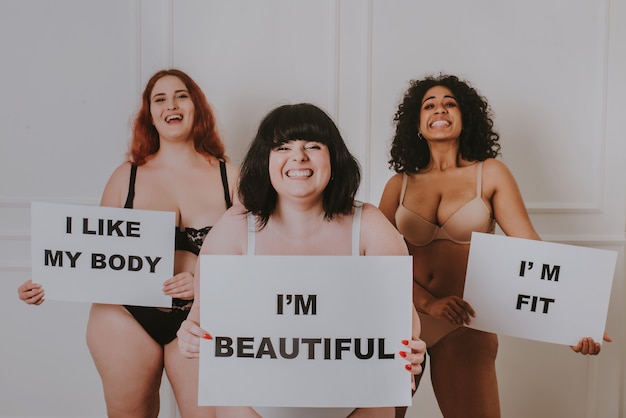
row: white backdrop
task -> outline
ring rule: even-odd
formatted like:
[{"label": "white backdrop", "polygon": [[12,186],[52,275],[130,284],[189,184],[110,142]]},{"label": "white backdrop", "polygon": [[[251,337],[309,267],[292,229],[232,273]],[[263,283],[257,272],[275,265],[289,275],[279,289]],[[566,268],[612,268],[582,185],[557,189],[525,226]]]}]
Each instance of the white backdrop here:
[{"label": "white backdrop", "polygon": [[[626,114],[626,2],[622,0],[533,0],[510,2],[453,0],[441,3],[410,0],[59,0],[0,0],[0,50],[2,54],[0,121],[0,328],[4,333],[0,380],[0,417],[106,417],[100,382],[85,345],[86,304],[49,302],[39,307],[27,307],[16,298],[16,287],[30,275],[30,201],[97,204],[108,175],[124,160],[130,124],[146,80],[157,69],[175,66],[187,71],[203,88],[216,111],[229,156],[238,164],[262,116],[278,104],[306,101],[316,103],[330,112],[362,165],[364,176],[359,198],[377,204],[385,182],[392,174],[386,165],[394,111],[410,79],[441,71],[467,78],[492,103],[502,140],[503,159],[516,176],[537,230],[545,240],[619,251],[607,328],[616,341],[605,346],[599,358],[577,356],[566,347],[502,337],[497,362],[503,417],[598,418],[625,416],[624,273]],[[427,375],[407,416],[440,418]],[[167,381],[163,389],[162,418],[177,416]]]}]

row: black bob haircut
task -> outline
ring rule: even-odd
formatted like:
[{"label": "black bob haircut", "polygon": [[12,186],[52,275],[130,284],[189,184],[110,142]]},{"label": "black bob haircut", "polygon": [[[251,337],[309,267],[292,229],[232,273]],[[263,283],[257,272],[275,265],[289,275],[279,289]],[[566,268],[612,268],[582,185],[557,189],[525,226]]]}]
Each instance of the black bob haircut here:
[{"label": "black bob haircut", "polygon": [[264,228],[276,207],[278,195],[270,181],[269,170],[269,156],[272,149],[293,140],[315,141],[324,144],[329,150],[331,169],[331,178],[323,193],[323,203],[326,220],[332,219],[337,215],[350,214],[353,209],[355,196],[359,187],[361,177],[359,163],[348,149],[335,123],[321,108],[309,103],[281,105],[268,113],[261,122],[258,131],[245,156],[241,166],[239,189],[239,197],[247,211],[257,216],[260,229]]}]

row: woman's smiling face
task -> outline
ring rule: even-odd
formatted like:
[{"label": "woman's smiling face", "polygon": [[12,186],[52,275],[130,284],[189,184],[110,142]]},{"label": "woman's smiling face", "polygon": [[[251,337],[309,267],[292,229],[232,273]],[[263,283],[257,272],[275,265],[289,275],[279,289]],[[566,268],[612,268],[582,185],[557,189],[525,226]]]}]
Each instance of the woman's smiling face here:
[{"label": "woman's smiling face", "polygon": [[462,129],[462,115],[455,96],[447,87],[441,86],[434,86],[425,93],[420,110],[420,118],[419,131],[427,140],[458,139]]},{"label": "woman's smiling face", "polygon": [[161,78],[154,85],[150,98],[150,110],[153,123],[159,134],[162,139],[177,138],[185,140],[189,138],[193,127],[195,106],[185,85],[178,77],[169,75]]},{"label": "woman's smiling face", "polygon": [[299,198],[312,197],[320,199],[331,178],[331,166],[329,148],[320,142],[295,139],[284,143],[272,149],[269,156],[269,171],[271,183],[280,198],[289,196]]}]

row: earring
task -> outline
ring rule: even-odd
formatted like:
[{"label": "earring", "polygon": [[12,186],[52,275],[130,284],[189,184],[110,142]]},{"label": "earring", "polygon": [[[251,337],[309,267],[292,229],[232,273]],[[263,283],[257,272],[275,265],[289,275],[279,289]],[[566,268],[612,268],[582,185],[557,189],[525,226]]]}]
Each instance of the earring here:
[{"label": "earring", "polygon": [[418,139],[422,140],[426,140],[425,139],[421,133],[421,132],[418,131]]}]

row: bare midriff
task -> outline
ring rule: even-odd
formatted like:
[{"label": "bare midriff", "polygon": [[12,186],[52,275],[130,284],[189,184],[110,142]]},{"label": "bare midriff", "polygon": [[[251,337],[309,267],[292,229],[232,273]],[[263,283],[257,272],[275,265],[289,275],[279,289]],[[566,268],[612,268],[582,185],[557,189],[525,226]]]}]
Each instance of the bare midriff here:
[{"label": "bare midriff", "polygon": [[[459,244],[446,240],[436,240],[425,246],[414,246],[407,242],[408,249],[413,258],[413,276],[415,284],[414,295],[419,292],[421,287],[429,292],[435,297],[440,298],[452,295],[462,297],[464,288],[465,276],[469,252],[469,244]],[[414,302],[417,309],[423,311],[418,299],[414,297]]]}]

